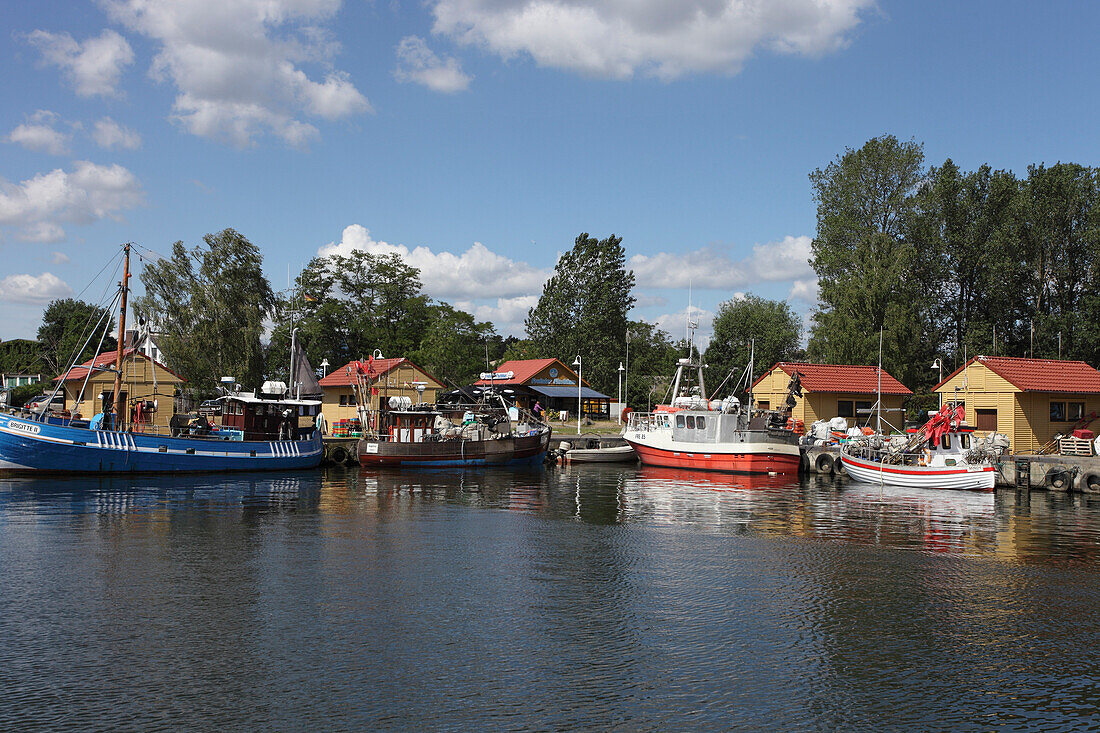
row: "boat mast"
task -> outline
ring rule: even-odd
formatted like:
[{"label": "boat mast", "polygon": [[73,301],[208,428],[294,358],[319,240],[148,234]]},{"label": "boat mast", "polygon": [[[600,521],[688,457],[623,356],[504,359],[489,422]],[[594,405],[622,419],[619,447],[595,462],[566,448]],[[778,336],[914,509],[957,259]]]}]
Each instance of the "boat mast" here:
[{"label": "boat mast", "polygon": [[124,420],[123,403],[121,391],[122,385],[122,368],[126,322],[126,314],[128,295],[128,281],[130,277],[130,253],[131,243],[126,243],[124,247],[124,269],[121,284],[120,310],[118,326],[118,337],[115,366],[114,401],[115,420],[112,427],[116,430],[120,430]]},{"label": "boat mast", "polygon": [[883,334],[883,328],[880,327],[880,337],[877,381],[876,422],[876,430],[878,435],[882,436],[881,421],[881,393],[882,371],[882,356]]}]

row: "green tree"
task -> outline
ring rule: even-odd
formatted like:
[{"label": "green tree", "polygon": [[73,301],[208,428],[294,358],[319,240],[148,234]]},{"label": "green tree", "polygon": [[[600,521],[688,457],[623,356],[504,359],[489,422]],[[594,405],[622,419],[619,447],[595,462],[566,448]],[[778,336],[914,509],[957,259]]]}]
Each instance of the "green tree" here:
[{"label": "green tree", "polygon": [[[79,300],[68,298],[51,301],[43,313],[43,320],[37,334],[42,359],[53,372],[60,374],[73,363],[82,363],[96,356],[96,348],[104,329],[110,332],[114,329],[114,317],[109,315],[101,322],[105,313],[104,309]],[[103,341],[103,350],[115,350],[118,342],[109,334]],[[86,346],[81,349],[98,322],[100,326]]]},{"label": "green tree", "polygon": [[486,348],[490,339],[495,335],[494,327],[489,322],[477,322],[471,314],[455,309],[448,304],[443,303],[433,307],[433,319],[423,335],[419,348],[413,355],[413,361],[448,386],[462,386],[473,382],[485,368]]},{"label": "green tree", "polygon": [[848,149],[827,166],[810,174],[817,208],[817,231],[812,246],[811,264],[818,276],[821,304],[813,316],[813,326],[808,348],[810,359],[831,363],[873,364],[877,362],[879,329],[885,332],[884,367],[904,381],[926,377],[924,360],[936,350],[929,333],[930,315],[926,307],[928,272],[907,234],[915,206],[915,193],[924,176],[922,146],[915,142],[901,142],[889,135],[873,139],[857,150]]},{"label": "green tree", "polygon": [[941,345],[943,357],[958,363],[965,353],[994,353],[993,335],[996,330],[1000,344],[1018,341],[1020,321],[1026,320],[1026,270],[1019,245],[1016,223],[1021,202],[1021,184],[1010,171],[993,171],[986,165],[971,173],[962,172],[949,158],[940,168],[932,168],[916,196],[917,211],[910,234],[926,272],[930,273],[924,298],[931,308],[933,323],[929,331]]},{"label": "green tree", "polygon": [[631,409],[646,410],[651,401],[658,401],[664,397],[675,369],[676,360],[688,352],[678,349],[667,333],[654,324],[641,321],[630,321],[628,331],[630,339],[629,358],[624,365],[628,370],[624,377],[624,400]]},{"label": "green tree", "polygon": [[218,233],[205,235],[203,244],[188,251],[182,242],[175,242],[171,258],[149,264],[140,275],[147,294],[136,302],[136,307],[156,325],[159,343],[172,365],[198,389],[213,390],[222,376],[234,376],[240,383],[259,386],[264,377],[264,351],[261,341],[265,320],[272,315],[276,306],[276,298],[262,270],[262,256],[258,248],[245,237],[231,228]]},{"label": "green tree", "polygon": [[[1098,282],[1094,277],[1096,260],[1100,252],[1098,244],[1097,212],[1100,195],[1096,170],[1075,164],[1060,163],[1053,166],[1033,165],[1029,167],[1024,189],[1026,223],[1020,228],[1020,237],[1030,267],[1027,294],[1032,307],[1036,332],[1036,356],[1056,356],[1058,352],[1057,333],[1062,334],[1062,353],[1064,357],[1093,356],[1098,352],[1097,345],[1090,335],[1095,327],[1082,321],[1082,309],[1092,303]],[[1030,324],[1028,324],[1028,339],[1030,347]]]},{"label": "green tree", "polygon": [[585,379],[598,390],[608,393],[616,388],[618,363],[624,358],[628,312],[635,302],[633,295],[634,274],[625,267],[625,253],[621,238],[613,235],[600,241],[584,232],[576,238],[573,248],[560,258],[551,277],[545,284],[538,304],[529,311],[525,324],[528,336],[543,357],[556,357],[571,365],[578,354],[582,357]]},{"label": "green tree", "polygon": [[[0,343],[0,373],[21,373],[28,374],[41,373],[46,369],[54,371],[52,367],[47,365],[44,359],[42,345],[37,340],[23,339],[14,339]],[[48,374],[50,378],[57,374]]]},{"label": "green tree", "polygon": [[705,360],[709,367],[708,376],[712,389],[716,389],[723,379],[732,374],[726,388],[732,388],[748,364],[750,339],[754,341],[755,370],[757,375],[777,362],[793,359],[798,355],[802,328],[799,319],[788,303],[761,298],[750,293],[741,299],[732,299],[719,305],[713,324],[714,332],[705,353]]}]

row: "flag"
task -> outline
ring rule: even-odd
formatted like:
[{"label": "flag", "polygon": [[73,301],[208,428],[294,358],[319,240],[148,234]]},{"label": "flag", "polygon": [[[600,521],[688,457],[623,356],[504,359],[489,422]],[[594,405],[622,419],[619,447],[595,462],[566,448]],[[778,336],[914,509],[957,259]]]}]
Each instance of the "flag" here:
[{"label": "flag", "polygon": [[318,302],[318,298],[307,293],[303,293],[303,298],[305,302],[311,303]]}]

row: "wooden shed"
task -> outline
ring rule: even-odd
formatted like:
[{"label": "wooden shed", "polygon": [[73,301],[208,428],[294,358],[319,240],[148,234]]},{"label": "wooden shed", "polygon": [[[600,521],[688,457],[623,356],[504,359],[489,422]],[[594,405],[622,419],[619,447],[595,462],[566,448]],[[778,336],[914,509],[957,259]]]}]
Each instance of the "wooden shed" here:
[{"label": "wooden shed", "polygon": [[[405,358],[375,359],[370,361],[370,378],[375,382],[379,394],[371,396],[378,401],[373,408],[378,409],[390,396],[409,397],[414,404],[421,402],[435,402],[437,393],[442,389],[442,384],[424,370]],[[319,383],[323,392],[322,411],[329,424],[339,420],[358,418],[356,397],[353,387],[356,381],[356,360],[330,372]]]},{"label": "wooden shed", "polygon": [[[869,413],[876,401],[879,382],[879,368],[875,366],[814,364],[801,362],[779,362],[754,382],[753,393],[759,407],[766,409],[781,409],[785,401],[791,377],[797,373],[800,377],[803,394],[797,401],[792,413],[794,420],[803,420],[807,427],[818,420],[827,420],[837,416],[847,418],[850,425],[874,423],[874,415]],[[881,378],[883,419],[899,430],[903,427],[903,402],[913,393],[886,371],[882,369]]]},{"label": "wooden shed", "polygon": [[[123,353],[122,370],[122,397],[130,413],[125,417],[134,430],[167,432],[173,412],[173,397],[185,380],[162,364],[141,352],[128,347]],[[103,353],[55,378],[53,382],[62,381],[66,409],[88,418],[97,413],[112,410],[115,375],[114,367],[117,355],[116,350]],[[140,413],[136,408],[138,401],[143,403]],[[155,410],[146,409],[149,404],[155,406]]]},{"label": "wooden shed", "polygon": [[1080,423],[1096,430],[1100,422],[1088,423],[1089,415],[1100,415],[1100,372],[1084,362],[1024,358],[977,356],[968,361],[934,388],[946,401],[955,400],[965,405],[967,422],[981,434],[999,432],[1008,436],[1013,452],[1032,454],[1058,434],[1067,435]]}]

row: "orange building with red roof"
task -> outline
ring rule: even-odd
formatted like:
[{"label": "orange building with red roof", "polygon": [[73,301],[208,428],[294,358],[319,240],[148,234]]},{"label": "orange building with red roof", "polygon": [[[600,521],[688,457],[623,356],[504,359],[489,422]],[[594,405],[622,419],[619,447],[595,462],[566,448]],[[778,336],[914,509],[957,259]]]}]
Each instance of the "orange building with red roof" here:
[{"label": "orange building with red roof", "polygon": [[[415,404],[421,402],[434,402],[443,385],[430,374],[404,357],[397,358],[375,359],[370,362],[370,379],[375,382],[378,390],[376,409],[391,396],[409,397]],[[355,392],[353,386],[356,382],[356,362],[352,361],[328,373],[319,383],[322,389],[322,410],[329,424],[335,421],[358,417]],[[364,360],[362,364],[367,365],[368,361]]]},{"label": "orange building with red roof", "polygon": [[1100,420],[1092,422],[1088,416],[1100,414],[1100,371],[1081,361],[985,356],[975,356],[933,388],[947,401],[955,400],[965,405],[967,422],[983,433],[998,432],[1008,436],[1012,452],[1027,453],[1035,452],[1058,434],[1069,435],[1075,427],[1082,426],[1098,431]]},{"label": "orange building with red roof", "polygon": [[[877,398],[880,373],[878,366],[816,364],[800,362],[779,362],[754,382],[754,395],[759,407],[766,409],[781,409],[786,399],[788,387],[792,376],[799,374],[803,393],[792,410],[794,420],[803,420],[807,427],[817,420],[827,420],[837,416],[846,418],[850,425],[875,423],[875,416],[871,412]],[[904,416],[902,411],[905,399],[912,395],[912,391],[883,369],[881,375],[882,415],[884,420],[899,430],[903,428]]]}]

